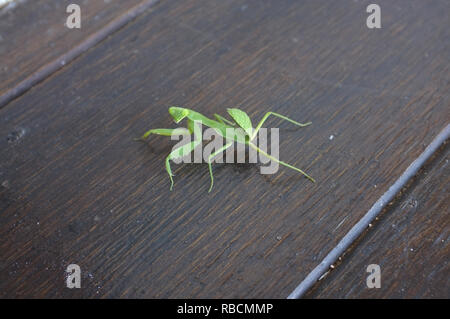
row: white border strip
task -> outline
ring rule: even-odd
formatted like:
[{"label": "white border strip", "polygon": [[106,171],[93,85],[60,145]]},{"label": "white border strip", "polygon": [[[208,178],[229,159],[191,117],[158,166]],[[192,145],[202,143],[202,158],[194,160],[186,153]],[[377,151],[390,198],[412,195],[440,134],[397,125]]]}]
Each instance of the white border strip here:
[{"label": "white border strip", "polygon": [[449,123],[427,147],[423,152],[404,172],[390,188],[384,193],[364,216],[353,227],[337,245],[322,261],[316,268],[311,271],[308,275],[295,289],[288,297],[288,299],[295,299],[300,298],[306,293],[308,289],[312,287],[322,275],[328,271],[330,267],[349,247],[369,225],[382,210],[396,195],[405,185],[419,170],[434,153],[450,136],[450,124]]}]

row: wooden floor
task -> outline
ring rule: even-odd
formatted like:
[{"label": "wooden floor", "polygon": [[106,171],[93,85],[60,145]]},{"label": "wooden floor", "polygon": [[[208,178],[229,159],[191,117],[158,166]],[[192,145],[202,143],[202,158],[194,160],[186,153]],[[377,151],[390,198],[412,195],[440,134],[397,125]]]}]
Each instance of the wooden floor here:
[{"label": "wooden floor", "polygon": [[[283,0],[263,1],[174,0],[80,1],[83,28],[73,31],[64,26],[67,5],[75,1],[42,0],[21,2],[11,9],[0,9],[0,100],[4,96],[0,111],[0,298],[285,298],[306,277],[450,121],[450,3],[446,0],[378,0],[382,13],[382,29],[368,29],[366,25],[368,1]],[[325,279],[318,282],[305,296],[311,298],[450,298],[449,147],[447,142],[336,266]],[[167,109],[172,104],[192,108],[211,117],[214,113],[226,114],[226,107],[240,107],[257,122],[269,109],[313,126],[298,129],[273,117],[266,122],[267,127],[280,127],[280,158],[310,173],[318,182],[314,184],[293,171],[283,168],[273,175],[260,175],[259,164],[214,164],[214,190],[208,194],[209,180],[207,164],[173,165],[176,183],[172,192],[163,161],[175,143],[167,137],[152,137],[146,144],[132,141],[149,128],[175,128]],[[82,272],[82,289],[68,289],[64,281],[68,264],[79,264]],[[366,266],[379,263],[382,276],[380,289],[366,288]],[[69,62],[60,57],[74,49],[82,48]],[[113,30],[97,43],[90,41],[103,31]],[[147,6],[134,18],[129,18],[141,4]],[[119,20],[127,24],[111,29]]]}]

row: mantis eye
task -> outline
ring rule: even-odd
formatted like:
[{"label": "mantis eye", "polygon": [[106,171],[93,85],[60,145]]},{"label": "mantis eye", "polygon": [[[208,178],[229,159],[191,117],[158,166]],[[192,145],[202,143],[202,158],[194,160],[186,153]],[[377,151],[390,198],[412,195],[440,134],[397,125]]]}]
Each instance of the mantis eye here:
[{"label": "mantis eye", "polygon": [[169,112],[173,118],[176,123],[178,123],[183,119],[189,114],[189,111],[187,109],[173,106],[175,107],[169,107]]}]

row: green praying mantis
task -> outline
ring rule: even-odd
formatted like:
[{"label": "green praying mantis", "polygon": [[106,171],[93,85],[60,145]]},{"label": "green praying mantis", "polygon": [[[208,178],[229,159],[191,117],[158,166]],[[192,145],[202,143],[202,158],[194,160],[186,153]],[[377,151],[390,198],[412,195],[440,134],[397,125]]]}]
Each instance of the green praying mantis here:
[{"label": "green praying mantis", "polygon": [[[163,129],[150,129],[137,140],[145,140],[152,134],[167,136],[178,135],[189,135],[193,134],[196,128],[196,121],[215,130],[221,136],[226,140],[225,145],[213,153],[209,155],[207,163],[208,163],[210,178],[210,187],[208,192],[211,192],[214,183],[214,179],[212,171],[212,159],[232,146],[234,142],[245,144],[272,160],[282,165],[292,169],[302,174],[314,183],[315,181],[313,178],[303,171],[270,155],[253,143],[252,142],[257,135],[260,129],[269,116],[275,116],[301,127],[309,126],[311,122],[302,124],[280,114],[273,112],[267,112],[263,117],[257,126],[253,128],[252,123],[248,115],[242,110],[235,108],[228,108],[227,110],[233,121],[231,121],[217,114],[214,114],[215,121],[191,109],[173,106],[169,108],[169,113],[177,124],[187,117],[187,128]],[[165,166],[171,182],[170,190],[172,190],[174,184],[170,161],[176,159],[181,158],[191,153],[202,141],[201,137],[197,137],[194,133],[194,140],[173,150],[166,158],[165,162]],[[236,130],[236,126],[240,128]]]}]

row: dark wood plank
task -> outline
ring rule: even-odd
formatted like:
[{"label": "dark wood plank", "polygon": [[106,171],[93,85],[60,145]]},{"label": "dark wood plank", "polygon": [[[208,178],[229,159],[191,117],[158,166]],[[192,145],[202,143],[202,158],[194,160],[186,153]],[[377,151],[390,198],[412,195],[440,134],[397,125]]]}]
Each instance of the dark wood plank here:
[{"label": "dark wood plank", "polygon": [[[448,47],[443,44],[449,33],[446,1],[434,1],[430,4],[418,1],[382,2],[384,25],[380,31],[365,28],[365,2],[293,1],[235,1],[166,1],[124,29],[0,111],[0,176],[3,186],[0,196],[0,292],[2,297],[286,297],[332,248],[400,174],[418,156],[449,119]],[[273,119],[266,125],[281,128],[280,158],[308,171],[318,181],[315,185],[286,168],[271,176],[260,175],[258,165],[214,165],[216,184],[210,195],[207,165],[176,165],[175,191],[171,192],[163,161],[173,144],[167,138],[153,137],[146,145],[131,141],[149,127],[175,127],[166,110],[169,105],[182,105],[210,115],[225,112],[226,107],[239,106],[257,120],[270,109],[302,121],[313,120],[313,126],[299,130]],[[83,289],[71,291],[64,286],[64,268],[71,263],[79,264],[83,272]]]},{"label": "dark wood plank", "polygon": [[[345,256],[341,264],[311,290],[306,297],[314,298],[450,298],[449,281],[450,269],[448,264],[450,231],[449,214],[450,199],[448,195],[450,182],[450,168],[449,164],[450,148],[448,143],[423,170],[395,203],[393,207],[384,213],[358,244],[354,250]],[[366,283],[367,276],[366,269],[369,264],[379,264],[381,271],[381,287],[377,289],[368,289]]]},{"label": "dark wood plank", "polygon": [[[100,29],[108,23],[134,6],[140,3],[140,0],[129,0],[125,1],[113,0],[93,0],[89,1],[83,0],[77,2],[66,0],[41,0],[37,1],[14,1],[17,3],[12,9],[0,8],[0,96],[23,80],[75,46]],[[72,3],[80,4],[81,11],[81,29],[70,29],[64,26],[67,18],[66,7]]]}]

